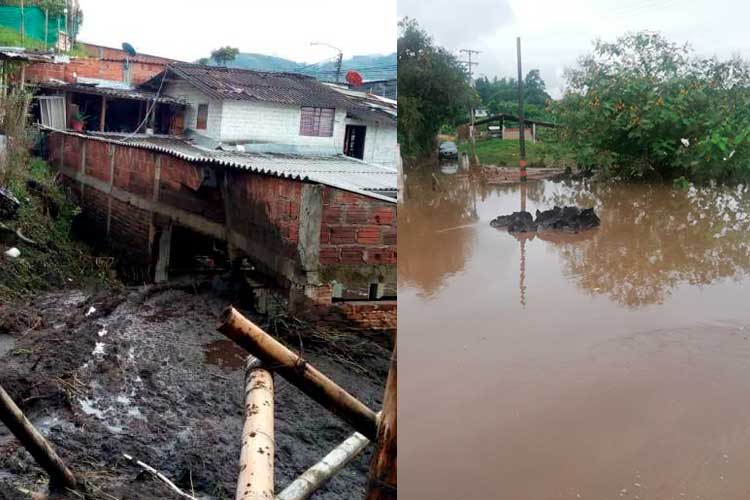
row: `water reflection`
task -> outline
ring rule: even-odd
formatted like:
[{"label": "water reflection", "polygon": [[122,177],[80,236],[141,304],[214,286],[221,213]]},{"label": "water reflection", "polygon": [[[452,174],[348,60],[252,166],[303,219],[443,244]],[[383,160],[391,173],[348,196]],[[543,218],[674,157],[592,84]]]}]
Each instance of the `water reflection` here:
[{"label": "water reflection", "polygon": [[[576,234],[551,232],[497,236],[517,239],[519,247],[519,287],[521,304],[526,305],[526,247],[539,241],[555,251],[563,261],[565,275],[581,289],[592,295],[603,295],[624,306],[633,307],[662,303],[679,284],[706,285],[724,278],[738,279],[750,271],[750,190],[746,187],[694,187],[688,190],[678,190],[666,185],[638,185],[592,184],[579,181],[559,183],[549,181],[509,185],[487,185],[479,171],[460,169],[446,176],[442,167],[414,170],[407,180],[409,197],[399,209],[401,231],[399,237],[402,259],[399,266],[400,279],[407,284],[417,286],[424,295],[429,295],[440,289],[447,278],[463,270],[476,248],[478,231],[484,231],[486,223],[479,215],[478,203],[498,208],[486,215],[490,217],[516,210],[534,210],[566,205],[594,206],[602,221],[601,228]],[[410,255],[423,255],[418,260]]]},{"label": "water reflection", "polygon": [[568,190],[558,191],[545,202],[549,204],[570,204],[595,205],[602,218],[601,227],[593,238],[555,246],[565,262],[566,272],[580,287],[592,293],[604,294],[621,304],[631,307],[662,303],[679,284],[708,285],[724,278],[739,279],[750,271],[750,190],[745,186],[731,188],[701,187],[688,190],[676,190],[666,186],[623,186],[605,185],[573,186]]}]

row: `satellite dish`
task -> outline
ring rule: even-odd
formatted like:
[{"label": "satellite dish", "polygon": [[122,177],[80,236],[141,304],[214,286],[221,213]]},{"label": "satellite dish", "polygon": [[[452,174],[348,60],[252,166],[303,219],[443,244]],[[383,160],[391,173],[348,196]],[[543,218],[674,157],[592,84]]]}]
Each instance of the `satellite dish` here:
[{"label": "satellite dish", "polygon": [[136,51],[132,45],[126,42],[122,44],[122,46],[123,50],[131,57],[136,55]]},{"label": "satellite dish", "polygon": [[361,74],[353,70],[351,70],[346,73],[346,78],[345,76],[347,82],[354,87],[358,87],[362,85],[363,81]]}]

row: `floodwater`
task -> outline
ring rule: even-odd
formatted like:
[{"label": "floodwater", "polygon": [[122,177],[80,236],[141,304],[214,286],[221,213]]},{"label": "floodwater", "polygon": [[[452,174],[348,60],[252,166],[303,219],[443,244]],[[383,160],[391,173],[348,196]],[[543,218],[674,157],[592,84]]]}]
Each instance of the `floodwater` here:
[{"label": "floodwater", "polygon": [[[404,499],[483,499],[750,499],[750,277],[750,190],[746,187],[673,190],[670,186],[532,182],[522,191],[521,185],[489,185],[464,170],[437,166],[408,172],[406,197],[399,208],[399,392],[399,431],[402,436],[399,457],[400,493]],[[596,207],[602,227],[579,235],[563,234],[519,238],[489,226],[490,219],[519,209],[524,202],[529,211],[565,204]]]}]

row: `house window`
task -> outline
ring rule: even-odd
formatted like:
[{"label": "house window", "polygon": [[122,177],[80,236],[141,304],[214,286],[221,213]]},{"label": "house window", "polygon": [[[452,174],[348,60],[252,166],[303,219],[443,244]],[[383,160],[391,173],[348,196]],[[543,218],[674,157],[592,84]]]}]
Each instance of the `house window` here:
[{"label": "house window", "polygon": [[197,122],[196,129],[203,130],[207,129],[208,113],[208,104],[200,104],[198,107]]},{"label": "house window", "polygon": [[301,107],[301,114],[300,135],[307,136],[311,136],[332,137],[333,131],[335,108],[329,108]]}]

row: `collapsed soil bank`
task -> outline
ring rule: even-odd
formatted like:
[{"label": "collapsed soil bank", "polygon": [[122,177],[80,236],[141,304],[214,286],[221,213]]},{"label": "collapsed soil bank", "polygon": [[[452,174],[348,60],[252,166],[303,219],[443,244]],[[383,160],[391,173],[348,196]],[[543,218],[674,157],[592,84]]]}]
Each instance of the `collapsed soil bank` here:
[{"label": "collapsed soil bank", "polygon": [[[130,289],[90,295],[79,291],[45,294],[24,305],[0,305],[0,382],[75,471],[86,478],[102,498],[172,499],[169,490],[123,458],[124,452],[158,469],[184,489],[204,498],[233,498],[242,424],[243,354],[215,330],[216,319],[228,302],[211,291],[196,292],[173,289]],[[286,340],[303,347],[305,358],[373,409],[379,409],[388,368],[389,350],[371,338],[331,330],[309,337],[310,329],[301,328],[292,320],[276,322]],[[278,376],[276,380],[276,480],[279,490],[354,431]],[[0,498],[29,498],[17,490],[18,486],[38,491],[46,488],[46,478],[32,459],[0,423]],[[363,497],[370,454],[369,450],[332,480],[315,498],[335,500]]]}]

